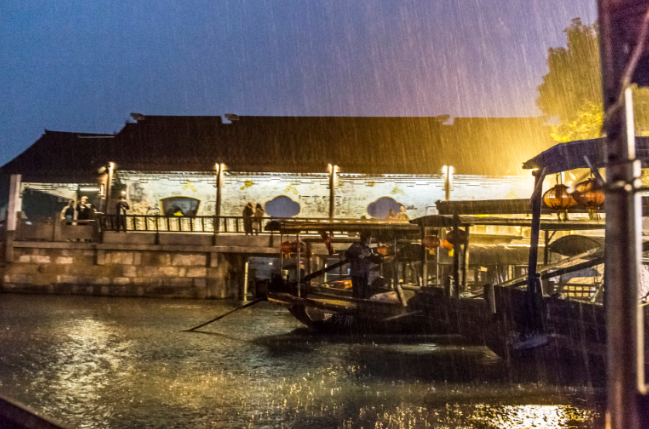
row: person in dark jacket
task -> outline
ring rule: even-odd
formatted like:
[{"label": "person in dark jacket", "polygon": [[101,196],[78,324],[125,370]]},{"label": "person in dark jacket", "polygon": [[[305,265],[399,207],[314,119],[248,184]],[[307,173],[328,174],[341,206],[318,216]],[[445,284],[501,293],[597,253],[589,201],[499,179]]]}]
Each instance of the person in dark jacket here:
[{"label": "person in dark jacket", "polygon": [[370,271],[373,264],[380,263],[382,259],[379,255],[373,254],[369,246],[372,235],[368,232],[364,231],[360,233],[360,240],[353,243],[344,254],[349,259],[353,293],[353,298],[368,299],[372,294],[369,288],[369,281]]},{"label": "person in dark jacket", "polygon": [[253,230],[257,236],[262,230],[263,218],[265,214],[265,212],[261,205],[262,204],[257,203],[255,207],[253,226]]},{"label": "person in dark jacket", "polygon": [[119,232],[121,227],[125,233],[127,232],[126,227],[126,210],[130,210],[130,206],[126,201],[125,196],[122,195],[116,205],[117,223],[117,232]]},{"label": "person in dark jacket", "polygon": [[[88,206],[88,199],[86,196],[82,196],[76,207],[77,214],[77,218],[79,221],[88,220],[90,217],[90,209]],[[80,222],[80,224],[87,224],[84,222]]]},{"label": "person in dark jacket", "polygon": [[252,234],[252,219],[254,212],[254,208],[252,203],[248,202],[243,211],[243,217],[244,231],[246,235],[251,234]]}]

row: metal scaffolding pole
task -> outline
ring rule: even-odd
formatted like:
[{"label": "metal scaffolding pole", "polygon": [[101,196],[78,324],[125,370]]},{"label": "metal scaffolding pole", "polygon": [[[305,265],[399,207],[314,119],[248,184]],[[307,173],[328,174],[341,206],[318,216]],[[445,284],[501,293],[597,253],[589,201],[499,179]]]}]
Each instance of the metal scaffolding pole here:
[{"label": "metal scaffolding pole", "polygon": [[641,253],[641,212],[640,197],[636,191],[640,184],[640,165],[636,160],[631,91],[628,73],[627,45],[620,28],[619,13],[625,2],[618,0],[598,0],[601,58],[607,156],[606,220],[605,274],[607,327],[607,404],[606,427],[613,429],[638,429],[642,427],[638,394],[644,390],[644,365],[642,328],[643,324],[638,297],[638,270]]}]

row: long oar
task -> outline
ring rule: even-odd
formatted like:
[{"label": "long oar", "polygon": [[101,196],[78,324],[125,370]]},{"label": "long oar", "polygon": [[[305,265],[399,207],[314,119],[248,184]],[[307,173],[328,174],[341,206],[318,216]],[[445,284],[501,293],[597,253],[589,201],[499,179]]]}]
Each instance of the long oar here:
[{"label": "long oar", "polygon": [[244,305],[234,309],[213,319],[209,321],[194,327],[183,332],[190,332],[207,325],[219,320],[232,313],[245,308],[266,300],[265,298],[260,298],[245,304]]}]

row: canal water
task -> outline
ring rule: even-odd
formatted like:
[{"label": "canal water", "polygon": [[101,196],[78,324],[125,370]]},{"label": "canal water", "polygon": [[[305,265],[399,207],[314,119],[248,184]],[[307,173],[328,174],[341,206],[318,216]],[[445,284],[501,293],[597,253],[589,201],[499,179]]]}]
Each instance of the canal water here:
[{"label": "canal water", "polygon": [[510,366],[483,347],[472,346],[455,337],[363,337],[314,335],[305,329],[283,309],[264,302],[235,313],[194,333],[182,332],[236,307],[240,303],[223,301],[169,300],[4,294],[0,296],[0,393],[75,428],[500,428],[603,428],[602,388],[575,369],[544,369],[533,363]]}]

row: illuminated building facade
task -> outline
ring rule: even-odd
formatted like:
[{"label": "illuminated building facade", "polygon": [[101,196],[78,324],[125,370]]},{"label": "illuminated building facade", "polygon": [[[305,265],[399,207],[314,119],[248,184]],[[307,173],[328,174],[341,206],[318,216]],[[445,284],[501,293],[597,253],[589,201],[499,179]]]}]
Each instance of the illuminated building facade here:
[{"label": "illuminated building facade", "polygon": [[0,175],[22,174],[23,210],[29,217],[55,214],[71,199],[87,196],[99,211],[111,212],[119,195],[125,195],[133,214],[200,216],[240,216],[247,202],[260,203],[269,216],[286,217],[385,218],[391,209],[398,214],[402,205],[410,219],[435,213],[435,202],[446,198],[444,166],[453,166],[454,174],[450,190],[450,199],[480,199],[525,198],[531,194],[533,179],[521,169],[520,163],[552,145],[548,130],[539,118],[455,118],[452,124],[444,124],[445,117],[414,118],[340,117],[257,117],[226,115],[228,122],[219,117],[147,116],[133,113],[134,120],[114,135],[46,131],[36,143],[0,169]]}]

